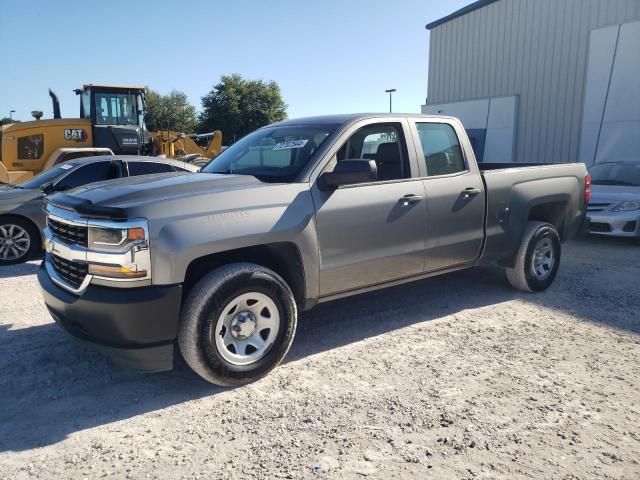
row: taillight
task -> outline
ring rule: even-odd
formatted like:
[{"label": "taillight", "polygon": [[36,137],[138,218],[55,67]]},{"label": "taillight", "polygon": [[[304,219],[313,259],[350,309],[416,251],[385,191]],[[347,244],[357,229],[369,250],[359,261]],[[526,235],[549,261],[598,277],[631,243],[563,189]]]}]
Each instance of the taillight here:
[{"label": "taillight", "polygon": [[591,190],[591,177],[592,176],[588,175],[585,178],[585,204],[588,204],[590,200]]}]

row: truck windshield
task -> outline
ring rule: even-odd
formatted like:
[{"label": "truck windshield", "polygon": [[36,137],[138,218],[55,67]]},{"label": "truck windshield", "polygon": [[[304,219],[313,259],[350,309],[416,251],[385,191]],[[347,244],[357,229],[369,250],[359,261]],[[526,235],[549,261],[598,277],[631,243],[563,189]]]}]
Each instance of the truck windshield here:
[{"label": "truck windshield", "polygon": [[250,134],[231,146],[203,168],[202,172],[208,173],[252,175],[262,181],[269,182],[292,182],[327,138],[335,131],[338,125],[330,124],[319,124],[317,125],[300,125],[282,126],[260,129]]},{"label": "truck windshield", "polygon": [[609,162],[592,166],[589,170],[592,180],[592,184],[597,185],[640,186],[640,162]]},{"label": "truck windshield", "polygon": [[132,93],[95,93],[96,123],[100,125],[138,125],[138,120],[136,102],[136,95]]}]

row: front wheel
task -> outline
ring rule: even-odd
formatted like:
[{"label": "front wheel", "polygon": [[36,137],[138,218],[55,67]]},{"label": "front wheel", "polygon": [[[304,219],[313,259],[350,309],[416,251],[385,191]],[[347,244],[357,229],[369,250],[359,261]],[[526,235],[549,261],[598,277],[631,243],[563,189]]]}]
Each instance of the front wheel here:
[{"label": "front wheel", "polygon": [[252,382],[264,376],[277,366],[285,356],[293,340],[297,323],[297,311],[294,296],[286,283],[278,274],[267,268],[248,263],[237,263],[221,267],[211,272],[198,282],[188,296],[181,311],[178,338],[179,347],[186,362],[196,373],[209,382],[224,386],[233,386]]},{"label": "front wheel", "polygon": [[561,243],[559,235],[555,227],[547,223],[536,221],[529,221],[526,227],[524,236],[516,257],[514,268],[506,268],[506,275],[511,285],[517,289],[528,292],[542,291],[549,287],[555,278],[559,267],[561,252]]}]

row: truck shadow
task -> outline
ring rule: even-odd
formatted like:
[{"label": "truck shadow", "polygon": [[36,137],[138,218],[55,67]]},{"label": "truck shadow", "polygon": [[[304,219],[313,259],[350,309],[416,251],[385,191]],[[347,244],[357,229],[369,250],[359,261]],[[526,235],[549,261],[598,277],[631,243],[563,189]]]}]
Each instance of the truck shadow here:
[{"label": "truck shadow", "polygon": [[12,265],[8,265],[0,266],[0,279],[11,278],[23,276],[34,275],[36,274],[40,264],[41,259],[32,261],[25,263]]},{"label": "truck shadow", "polygon": [[[0,325],[0,451],[22,451],[56,443],[76,432],[146,414],[206,396],[224,394],[227,390],[206,383],[193,373],[179,360],[174,371],[150,375],[124,370],[111,365],[105,358],[76,342],[52,323],[13,330],[7,324]],[[602,276],[585,276],[584,256],[590,255],[588,246],[579,246],[577,254],[564,262],[558,281],[548,291],[534,295],[513,291],[506,282],[502,270],[495,268],[479,268],[445,275],[325,304],[301,314],[297,335],[286,362],[291,363],[306,357],[419,323],[427,322],[464,311],[518,299],[546,308],[569,312],[580,319],[601,323],[640,334],[640,321],[637,317],[640,301],[635,293],[640,286],[640,280],[625,286],[629,291],[624,308],[637,313],[629,316],[620,313],[621,291],[616,284],[602,283]],[[580,302],[580,296],[595,289],[600,284],[599,298],[602,308],[593,308],[593,302]],[[607,268],[607,258],[602,258],[603,271],[617,276],[620,268]]]}]

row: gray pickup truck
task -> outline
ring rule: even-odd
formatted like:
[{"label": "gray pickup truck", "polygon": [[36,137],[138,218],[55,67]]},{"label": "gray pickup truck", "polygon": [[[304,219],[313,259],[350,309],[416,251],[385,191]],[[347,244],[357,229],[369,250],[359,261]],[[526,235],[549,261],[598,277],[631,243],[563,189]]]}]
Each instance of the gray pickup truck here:
[{"label": "gray pickup truck", "polygon": [[207,381],[222,385],[241,385],[266,375],[284,358],[294,338],[299,310],[309,309],[318,303],[491,262],[502,265],[512,286],[525,291],[540,291],[552,284],[560,263],[561,242],[574,236],[584,221],[589,192],[588,172],[583,164],[506,165],[484,164],[479,168],[462,124],[453,117],[369,114],[329,116],[285,121],[259,129],[231,146],[198,173],[175,173],[102,182],[51,196],[47,200],[46,256],[38,275],[46,305],[56,321],[73,336],[89,342],[120,364],[151,371],[171,369],[176,344],[189,366]]}]

